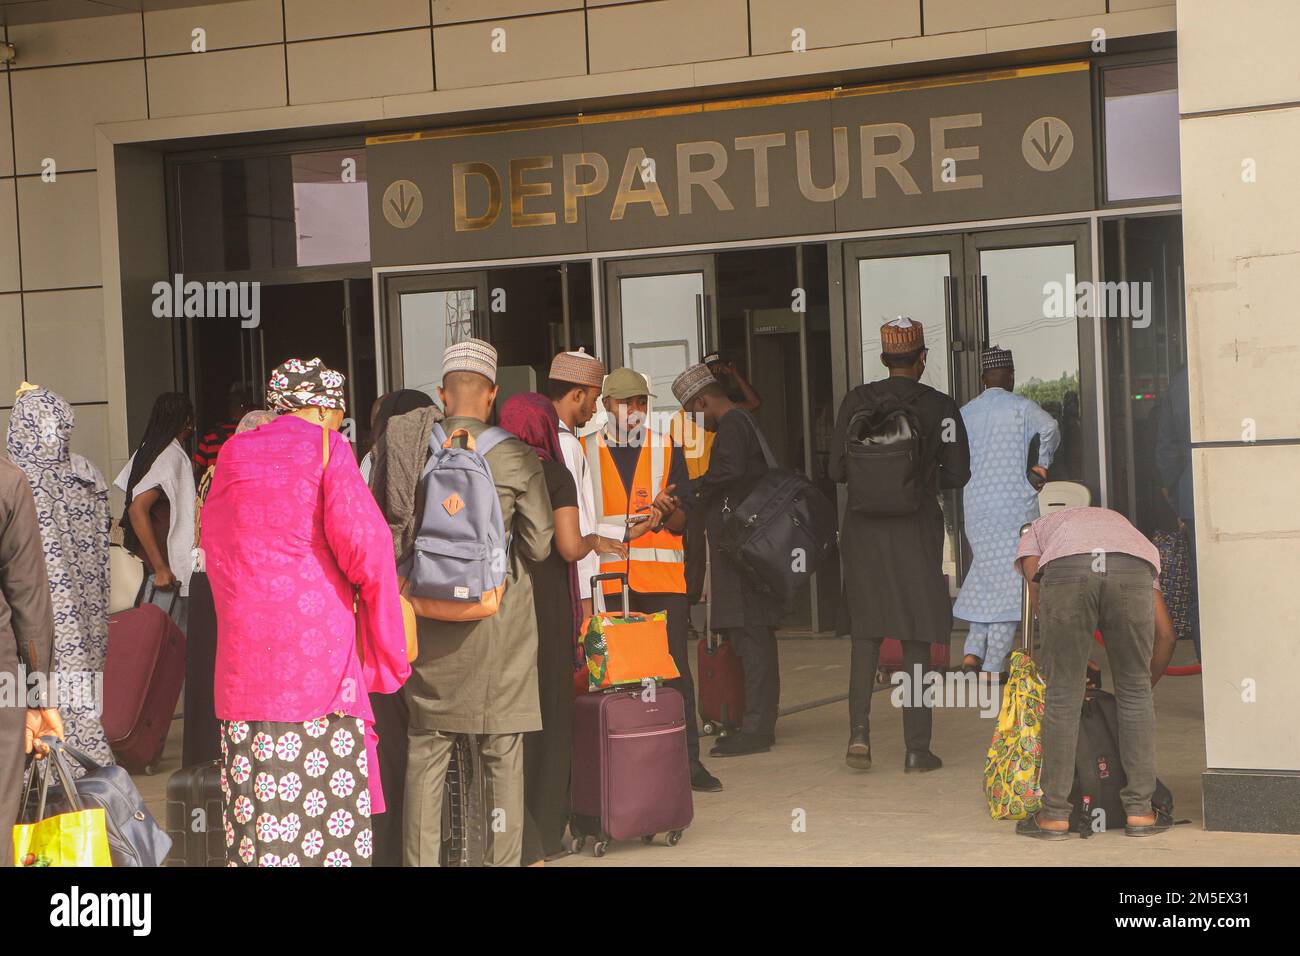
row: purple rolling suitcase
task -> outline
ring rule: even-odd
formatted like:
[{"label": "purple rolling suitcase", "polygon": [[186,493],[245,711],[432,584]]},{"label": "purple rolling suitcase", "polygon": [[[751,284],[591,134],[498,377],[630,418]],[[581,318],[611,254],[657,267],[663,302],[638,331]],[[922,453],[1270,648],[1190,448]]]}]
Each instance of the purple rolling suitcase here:
[{"label": "purple rolling suitcase", "polygon": [[668,846],[675,845],[694,817],[687,753],[684,705],[681,695],[670,687],[656,687],[653,701],[643,701],[643,688],[583,694],[574,701],[571,802],[572,816],[570,825],[580,850],[588,837],[595,837],[595,856],[603,856],[610,841],[640,838],[648,844],[657,833],[666,833]]}]

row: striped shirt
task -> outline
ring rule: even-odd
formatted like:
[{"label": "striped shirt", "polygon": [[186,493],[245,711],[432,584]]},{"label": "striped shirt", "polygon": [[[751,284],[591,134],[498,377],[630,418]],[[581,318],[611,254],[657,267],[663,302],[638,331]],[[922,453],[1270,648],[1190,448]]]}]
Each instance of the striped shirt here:
[{"label": "striped shirt", "polygon": [[1015,558],[1015,568],[1019,568],[1022,558],[1038,555],[1040,570],[1055,559],[1071,555],[1100,553],[1125,554],[1141,559],[1151,565],[1155,573],[1155,589],[1159,590],[1160,559],[1158,549],[1122,515],[1112,510],[1095,507],[1059,509],[1037,519],[1020,538]]},{"label": "striped shirt", "polygon": [[223,444],[236,432],[238,422],[226,422],[217,425],[210,431],[203,435],[197,444],[197,450],[193,456],[193,462],[199,469],[204,470],[216,464],[219,451]]}]

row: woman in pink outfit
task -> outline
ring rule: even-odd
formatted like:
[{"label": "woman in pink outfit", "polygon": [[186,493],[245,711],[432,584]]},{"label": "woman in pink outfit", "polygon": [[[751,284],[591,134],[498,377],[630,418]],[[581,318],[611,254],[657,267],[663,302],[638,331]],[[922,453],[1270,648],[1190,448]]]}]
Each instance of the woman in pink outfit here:
[{"label": "woman in pink outfit", "polygon": [[373,838],[369,815],[383,810],[369,692],[394,693],[410,675],[390,531],[362,478],[348,443],[336,432],[344,417],[343,375],[314,360],[289,359],[271,374],[267,403],[280,414],[274,421],[231,438],[223,447],[203,512],[201,543],[219,622],[214,705],[220,721],[225,834],[229,866],[370,866]]}]

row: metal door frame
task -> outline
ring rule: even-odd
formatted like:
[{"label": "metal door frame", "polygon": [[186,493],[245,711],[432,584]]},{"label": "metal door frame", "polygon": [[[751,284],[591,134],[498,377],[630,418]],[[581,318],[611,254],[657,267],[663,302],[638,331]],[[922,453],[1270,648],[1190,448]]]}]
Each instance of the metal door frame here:
[{"label": "metal door frame", "polygon": [[605,301],[604,315],[607,349],[605,359],[610,369],[621,367],[626,361],[622,324],[620,280],[624,278],[661,276],[697,272],[702,274],[704,291],[700,307],[702,314],[697,316],[701,337],[699,344],[701,358],[717,346],[719,335],[716,305],[716,260],[714,254],[710,252],[693,255],[619,258],[606,260],[602,264],[604,269],[592,271],[603,273]]},{"label": "metal door frame", "polygon": [[377,343],[377,349],[383,357],[384,375],[379,387],[380,394],[405,387],[402,363],[401,299],[402,295],[474,289],[476,297],[472,321],[474,336],[482,338],[486,327],[486,311],[489,292],[487,269],[469,271],[405,273],[383,276],[381,293],[385,303],[381,322],[377,321],[383,331],[382,343]]}]

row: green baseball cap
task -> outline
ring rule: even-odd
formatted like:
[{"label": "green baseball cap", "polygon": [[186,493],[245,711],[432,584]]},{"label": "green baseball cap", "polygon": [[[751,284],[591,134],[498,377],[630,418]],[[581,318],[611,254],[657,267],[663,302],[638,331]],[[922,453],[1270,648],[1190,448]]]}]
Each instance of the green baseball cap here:
[{"label": "green baseball cap", "polygon": [[650,392],[646,378],[639,373],[629,368],[623,367],[613,371],[605,378],[602,392],[603,396],[615,399],[626,399],[643,395],[653,398],[657,396]]}]

